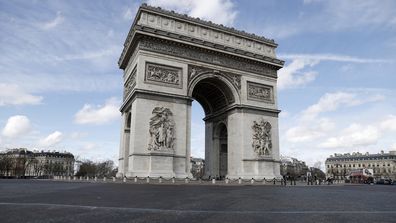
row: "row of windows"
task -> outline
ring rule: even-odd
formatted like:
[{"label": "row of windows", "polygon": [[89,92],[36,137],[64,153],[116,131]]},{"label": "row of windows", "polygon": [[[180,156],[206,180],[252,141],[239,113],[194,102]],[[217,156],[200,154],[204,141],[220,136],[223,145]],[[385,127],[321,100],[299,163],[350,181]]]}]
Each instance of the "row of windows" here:
[{"label": "row of windows", "polygon": [[[331,168],[335,167],[336,168],[347,167],[347,164],[335,164],[337,165],[332,166],[334,165],[327,165],[327,168]],[[353,164],[348,164],[348,167],[366,167],[366,165],[364,164],[357,164],[359,165]],[[379,164],[368,164],[367,167],[375,167],[375,166],[379,167],[381,165]],[[390,164],[390,163],[387,164],[387,166],[384,162],[382,165],[383,167],[388,166],[389,168]]]},{"label": "row of windows", "polygon": [[[384,168],[385,169],[378,169],[380,170],[373,169],[373,173],[375,174],[376,173],[392,173],[392,171],[389,167],[388,169]],[[334,170],[328,170],[327,173],[329,174],[333,173],[340,174],[345,174],[349,173],[346,171],[338,170],[332,171]]]},{"label": "row of windows", "polygon": [[367,160],[384,160],[395,159],[396,157],[364,157],[360,158],[347,158],[333,159],[335,158],[331,159],[328,159],[328,161],[350,161]]}]

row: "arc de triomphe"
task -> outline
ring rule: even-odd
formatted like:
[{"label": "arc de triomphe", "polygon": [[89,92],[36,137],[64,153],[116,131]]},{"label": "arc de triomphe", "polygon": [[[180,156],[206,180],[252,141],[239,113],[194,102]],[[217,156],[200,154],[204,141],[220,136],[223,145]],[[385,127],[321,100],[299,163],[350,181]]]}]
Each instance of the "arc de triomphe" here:
[{"label": "arc de triomphe", "polygon": [[190,166],[191,103],[194,99],[201,104],[205,113],[205,176],[219,176],[233,178],[280,178],[278,122],[277,95],[277,71],[283,66],[284,62],[276,58],[275,51],[277,44],[272,40],[173,12],[143,4],[139,9],[125,42],[123,51],[119,60],[119,67],[124,70],[124,96],[121,108],[123,123],[121,129],[121,139],[118,177],[160,177],[175,177],[180,178],[191,177]]}]

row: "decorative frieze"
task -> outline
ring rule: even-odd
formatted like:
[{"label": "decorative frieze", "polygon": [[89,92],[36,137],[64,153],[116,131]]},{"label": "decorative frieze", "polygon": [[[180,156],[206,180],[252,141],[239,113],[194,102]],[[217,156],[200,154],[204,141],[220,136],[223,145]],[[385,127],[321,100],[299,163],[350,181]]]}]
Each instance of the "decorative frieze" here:
[{"label": "decorative frieze", "polygon": [[271,130],[272,127],[270,123],[263,119],[257,122],[253,121],[252,131],[253,129],[253,139],[252,146],[255,153],[260,156],[264,155],[266,156],[271,155],[272,151],[272,147]]},{"label": "decorative frieze", "polygon": [[183,69],[174,67],[162,65],[151,63],[146,63],[145,76],[145,80],[146,82],[151,83],[173,87],[182,88],[182,70]]},{"label": "decorative frieze", "polygon": [[273,87],[268,85],[261,84],[257,83],[249,82],[247,84],[247,91],[248,99],[250,100],[254,100],[271,103],[274,103]]},{"label": "decorative frieze", "polygon": [[[204,22],[200,20],[192,22],[186,21],[186,17],[177,19],[180,15],[176,13],[171,13],[165,10],[161,10],[161,14],[143,11],[142,11],[137,24],[143,26],[161,30],[169,32],[181,34],[190,37],[204,39],[211,42],[228,46],[258,54],[259,54],[275,58],[275,51],[276,45],[273,40],[266,39],[262,37],[254,36],[250,35],[245,32],[239,32],[234,29],[229,29],[226,31],[222,31],[225,27],[218,26],[214,28],[215,24],[214,23],[198,24]],[[166,17],[165,14],[169,14]],[[233,35],[229,32],[233,32]]]},{"label": "decorative frieze", "polygon": [[239,57],[235,57],[227,54],[223,54],[217,53],[213,51],[204,49],[199,47],[189,46],[183,44],[155,38],[146,37],[140,40],[139,45],[139,49],[141,49],[158,53],[165,54],[177,57],[180,57],[192,60],[196,60],[201,62],[210,63],[216,65],[224,66],[229,68],[236,69],[276,78],[277,76],[277,68],[273,66],[268,64]]},{"label": "decorative frieze", "polygon": [[173,119],[173,115],[169,108],[159,107],[155,107],[152,112],[152,117],[149,124],[150,126],[149,131],[150,137],[150,141],[148,146],[148,150],[155,151],[174,151],[175,133],[175,124]]},{"label": "decorative frieze", "polygon": [[129,95],[132,91],[136,84],[136,67],[135,67],[132,72],[129,76],[124,84],[124,92],[123,99],[125,100]]}]

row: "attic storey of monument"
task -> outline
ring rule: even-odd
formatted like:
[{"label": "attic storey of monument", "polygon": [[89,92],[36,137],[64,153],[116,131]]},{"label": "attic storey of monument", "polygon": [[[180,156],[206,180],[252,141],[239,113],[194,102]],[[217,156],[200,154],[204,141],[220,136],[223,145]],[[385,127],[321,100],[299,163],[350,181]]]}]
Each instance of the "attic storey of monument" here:
[{"label": "attic storey of monument", "polygon": [[124,70],[124,100],[120,110],[124,119],[121,131],[121,138],[118,177],[136,177],[176,177],[180,178],[191,177],[190,168],[191,101],[196,100],[203,106],[205,114],[205,177],[254,178],[280,178],[279,155],[278,111],[277,106],[277,71],[283,66],[284,62],[276,58],[275,51],[277,44],[273,41],[237,30],[143,4],[139,9],[127,37],[119,62],[120,68]]}]

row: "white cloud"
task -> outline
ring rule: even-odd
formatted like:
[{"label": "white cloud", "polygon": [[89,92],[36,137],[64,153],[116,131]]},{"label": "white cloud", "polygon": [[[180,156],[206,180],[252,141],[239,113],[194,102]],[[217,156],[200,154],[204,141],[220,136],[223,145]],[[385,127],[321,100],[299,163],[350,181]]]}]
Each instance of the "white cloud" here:
[{"label": "white cloud", "polygon": [[70,134],[70,138],[74,140],[83,138],[87,136],[89,134],[85,132],[73,132]]},{"label": "white cloud", "polygon": [[11,105],[21,105],[28,104],[33,105],[40,104],[43,98],[41,96],[37,96],[30,94],[27,92],[22,88],[17,85],[13,84],[0,83],[0,106]]},{"label": "white cloud", "polygon": [[177,0],[149,0],[146,2],[150,5],[162,7],[168,10],[174,10],[180,13],[186,13],[190,16],[194,17],[198,17],[207,20],[226,25],[232,25],[237,15],[234,3],[230,0],[185,0],[181,1]]},{"label": "white cloud", "polygon": [[56,17],[52,20],[49,21],[42,24],[40,24],[40,28],[46,30],[48,30],[56,27],[61,24],[64,20],[64,17],[63,17],[61,12],[59,11],[58,10]]},{"label": "white cloud", "polygon": [[[264,29],[264,33],[271,33],[272,36],[278,38],[284,38],[299,34],[312,32],[316,33],[344,31],[353,32],[353,29],[369,29],[378,32],[378,29],[386,29],[393,28],[396,23],[396,15],[394,12],[394,8],[396,8],[396,2],[392,0],[383,0],[380,5],[377,0],[333,0],[329,1],[315,0],[304,0],[301,12],[297,17],[290,17],[290,20],[278,20],[268,20],[268,24],[263,24]],[[315,2],[314,6],[311,5]]]},{"label": "white cloud", "polygon": [[380,137],[380,132],[377,127],[371,125],[363,126],[359,124],[353,123],[348,127],[340,132],[339,136],[329,138],[319,145],[320,147],[329,148],[345,148],[350,147],[365,146],[369,145],[376,144]]},{"label": "white cloud", "polygon": [[313,67],[323,61],[329,61],[349,63],[389,63],[394,62],[393,60],[379,59],[364,58],[354,57],[346,55],[328,54],[279,54],[278,57],[282,59],[288,59],[292,62],[286,66],[279,71],[278,76],[278,87],[280,90],[288,88],[303,86],[310,82],[314,81],[318,73],[310,70],[309,71],[305,70],[310,67]]},{"label": "white cloud", "polygon": [[[326,112],[333,112],[343,107],[351,107],[373,102],[381,101],[385,98],[381,95],[371,94],[362,90],[356,92],[337,92],[324,94],[318,101],[318,102],[308,107],[299,114],[296,125],[291,127],[287,130],[285,135],[287,141],[296,143],[299,142],[307,142],[328,136],[332,133],[336,126],[335,121],[319,116]],[[329,142],[334,143],[335,139],[331,139]],[[337,142],[341,141],[337,138]]]},{"label": "white cloud", "polygon": [[90,142],[86,142],[85,144],[84,142],[82,149],[85,150],[93,150],[94,148],[98,148],[98,145],[94,144],[96,143]]},{"label": "white cloud", "polygon": [[127,20],[131,20],[133,15],[135,15],[131,12],[133,11],[129,8],[127,8],[124,13],[123,16],[123,18]]},{"label": "white cloud", "polygon": [[396,116],[394,115],[389,115],[387,118],[380,123],[380,128],[385,131],[396,131]]},{"label": "white cloud", "polygon": [[21,88],[28,92],[46,92],[53,91],[57,92],[66,91],[83,92],[99,91],[99,92],[116,90],[121,88],[122,82],[120,78],[115,78],[114,74],[100,74],[78,73],[53,74],[45,73],[15,73],[12,75],[4,74],[0,73],[0,77],[3,81],[7,82],[7,85],[17,85]]},{"label": "white cloud", "polygon": [[28,133],[29,131],[30,133],[31,127],[30,120],[25,116],[21,115],[17,115],[15,116],[11,116],[8,120],[4,128],[3,129],[2,134],[7,137],[12,138],[18,137]]},{"label": "white cloud", "polygon": [[316,118],[320,113],[331,111],[335,111],[342,106],[348,107],[357,106],[366,103],[380,101],[385,98],[381,95],[374,95],[372,96],[364,94],[364,92],[355,93],[343,92],[337,92],[333,93],[327,93],[319,99],[317,103],[310,106],[302,112],[302,120],[308,120]]},{"label": "white cloud", "polygon": [[386,63],[393,62],[393,60],[381,59],[365,58],[355,57],[347,55],[329,54],[281,54],[277,57],[284,59],[298,59],[312,61],[330,61],[341,62],[362,63]]},{"label": "white cloud", "polygon": [[118,109],[119,107],[119,101],[114,98],[110,98],[112,99],[107,100],[105,104],[103,106],[99,105],[96,106],[88,104],[85,104],[82,109],[75,114],[75,120],[74,118],[75,123],[82,124],[103,124],[108,123],[115,120],[120,119],[120,113]]},{"label": "white cloud", "polygon": [[63,140],[63,135],[61,132],[57,131],[56,131],[47,136],[47,137],[40,140],[39,143],[40,146],[49,147],[57,144]]},{"label": "white cloud", "polygon": [[103,57],[108,58],[112,56],[118,55],[121,50],[121,46],[113,46],[115,45],[107,47],[108,48],[92,51],[84,51],[78,54],[75,54],[63,55],[60,57],[56,56],[47,60],[65,61],[74,60],[90,60],[94,59],[103,58]]},{"label": "white cloud", "polygon": [[297,142],[304,142],[311,141],[324,136],[330,131],[334,129],[335,125],[332,121],[326,118],[322,118],[322,119],[308,123],[301,123],[300,125],[293,127],[289,128],[286,132],[286,138],[288,141],[296,143]]},{"label": "white cloud", "polygon": [[320,61],[308,59],[294,59],[291,63],[283,68],[279,71],[278,83],[278,87],[280,90],[282,89],[294,87],[301,86],[313,81],[316,77],[317,73],[312,71],[302,72],[300,71],[307,67],[311,67],[317,64]]}]

